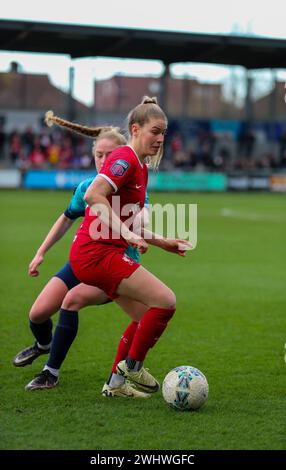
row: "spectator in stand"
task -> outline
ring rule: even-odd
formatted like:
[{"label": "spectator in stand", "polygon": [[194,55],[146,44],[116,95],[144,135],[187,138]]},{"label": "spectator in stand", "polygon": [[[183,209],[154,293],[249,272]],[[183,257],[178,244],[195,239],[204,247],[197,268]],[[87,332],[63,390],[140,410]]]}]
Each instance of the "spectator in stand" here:
[{"label": "spectator in stand", "polygon": [[45,128],[40,134],[39,138],[41,147],[42,150],[45,155],[46,157],[47,155],[47,151],[51,143],[51,138],[47,130]]},{"label": "spectator in stand", "polygon": [[46,167],[46,158],[40,144],[40,139],[38,136],[35,140],[35,143],[34,148],[30,154],[29,157],[30,164],[31,168],[36,169],[42,169]]},{"label": "spectator in stand", "polygon": [[286,152],[285,150],[281,157],[279,164],[279,167],[282,169],[286,169]]},{"label": "spectator in stand", "polygon": [[27,127],[22,136],[23,149],[26,157],[28,157],[30,155],[34,148],[34,141],[36,137],[31,127]]},{"label": "spectator in stand", "polygon": [[56,129],[54,130],[53,130],[51,134],[52,142],[60,146],[61,146],[63,138],[63,134],[60,130]]},{"label": "spectator in stand", "polygon": [[245,155],[248,159],[252,157],[253,152],[255,143],[255,137],[254,133],[250,127],[248,127],[240,134],[239,139],[239,151],[240,153]]},{"label": "spectator in stand", "polygon": [[269,165],[271,169],[275,169],[278,168],[278,164],[277,160],[273,154],[271,153],[268,154]]},{"label": "spectator in stand", "polygon": [[23,150],[21,142],[20,134],[16,130],[11,133],[9,141],[9,156],[13,165],[16,166],[21,157],[23,153]]},{"label": "spectator in stand", "polygon": [[29,159],[23,152],[17,162],[17,167],[22,174],[24,175],[27,170],[29,170],[31,165]]},{"label": "spectator in stand", "polygon": [[92,168],[92,161],[89,154],[87,153],[85,153],[85,154],[81,156],[80,161],[80,167],[83,169],[88,169]]},{"label": "spectator in stand", "polygon": [[274,156],[272,153],[267,153],[259,159],[256,163],[256,168],[265,170],[266,169],[270,170],[273,169],[277,168],[278,165]]},{"label": "spectator in stand", "polygon": [[219,150],[218,154],[215,156],[213,161],[215,169],[220,171],[224,171],[226,168],[230,160],[230,151],[228,147],[226,146],[222,146]]},{"label": "spectator in stand", "polygon": [[60,155],[60,146],[56,143],[51,143],[49,147],[47,149],[47,159],[48,163],[52,166],[57,166],[59,161]]},{"label": "spectator in stand", "polygon": [[0,160],[3,159],[4,159],[4,154],[5,146],[6,136],[4,132],[3,125],[3,124],[0,120]]},{"label": "spectator in stand", "polygon": [[176,132],[173,136],[170,143],[171,148],[172,152],[174,155],[178,152],[182,152],[183,150],[183,142],[181,136],[179,132]]},{"label": "spectator in stand", "polygon": [[176,132],[173,136],[171,140],[170,144],[172,155],[172,161],[175,168],[187,167],[190,166],[190,162],[189,157],[186,151],[185,151],[182,138],[179,132]]},{"label": "spectator in stand", "polygon": [[280,159],[282,160],[286,150],[286,129],[284,129],[281,134],[279,141],[279,147]]},{"label": "spectator in stand", "polygon": [[173,163],[176,169],[177,168],[190,168],[191,164],[189,156],[186,151],[178,151],[173,157]]},{"label": "spectator in stand", "polygon": [[89,151],[87,146],[85,140],[81,138],[79,138],[75,146],[75,155],[72,163],[74,168],[82,168],[84,169],[93,168],[93,160],[91,156],[89,155]]},{"label": "spectator in stand", "polygon": [[71,139],[69,137],[65,137],[62,144],[60,154],[59,164],[59,168],[63,169],[67,169],[71,167],[72,160],[73,156],[73,152]]},{"label": "spectator in stand", "polygon": [[195,168],[197,164],[197,155],[194,149],[194,146],[192,142],[189,146],[188,153],[188,157],[190,168],[191,169]]}]

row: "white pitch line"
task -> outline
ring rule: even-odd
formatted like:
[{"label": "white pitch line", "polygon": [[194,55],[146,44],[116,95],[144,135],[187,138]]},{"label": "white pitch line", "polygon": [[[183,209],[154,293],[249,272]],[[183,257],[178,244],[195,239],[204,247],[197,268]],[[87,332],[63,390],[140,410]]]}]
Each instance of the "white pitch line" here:
[{"label": "white pitch line", "polygon": [[220,215],[223,217],[233,218],[236,219],[254,221],[260,221],[282,223],[286,223],[286,219],[277,217],[270,214],[269,215],[261,214],[253,212],[242,212],[227,208],[224,208],[220,210]]}]

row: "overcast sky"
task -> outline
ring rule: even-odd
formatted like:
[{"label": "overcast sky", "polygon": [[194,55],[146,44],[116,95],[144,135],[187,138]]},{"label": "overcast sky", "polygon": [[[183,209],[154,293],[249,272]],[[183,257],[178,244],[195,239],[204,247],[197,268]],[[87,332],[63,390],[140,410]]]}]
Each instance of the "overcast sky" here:
[{"label": "overcast sky", "polygon": [[[261,0],[240,0],[239,2],[230,0],[178,0],[171,2],[164,0],[145,0],[141,3],[129,0],[109,0],[104,2],[93,0],[82,0],[75,2],[64,0],[48,0],[44,2],[33,0],[1,2],[0,19],[30,20],[91,25],[139,28],[163,30],[228,34],[231,33],[256,35],[280,38],[286,38],[285,20],[286,14],[286,0],[274,0],[263,4]],[[0,52],[0,71],[7,71],[12,60],[19,61],[24,72],[48,73],[56,86],[66,89],[68,84],[68,68],[72,63],[75,67],[75,97],[90,105],[93,98],[93,78],[107,78],[116,73],[137,75],[146,74],[157,76],[162,72],[162,66],[160,62],[108,59],[79,59],[71,61],[68,56],[43,55]],[[202,81],[208,82],[227,81],[229,76],[229,68],[196,64],[172,65],[172,73],[177,76],[187,75],[196,77]],[[278,77],[285,80],[286,72],[280,71]],[[265,87],[270,73],[262,72],[265,79]],[[243,73],[241,68],[236,68],[235,73],[239,76]]]}]

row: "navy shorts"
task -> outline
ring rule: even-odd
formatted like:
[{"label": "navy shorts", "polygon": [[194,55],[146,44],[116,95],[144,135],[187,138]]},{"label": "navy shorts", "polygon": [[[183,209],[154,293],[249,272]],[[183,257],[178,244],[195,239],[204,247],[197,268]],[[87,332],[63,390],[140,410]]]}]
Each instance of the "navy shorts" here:
[{"label": "navy shorts", "polygon": [[74,274],[71,267],[70,262],[67,262],[65,266],[56,274],[54,276],[59,278],[65,283],[69,290],[81,283],[78,279]]}]

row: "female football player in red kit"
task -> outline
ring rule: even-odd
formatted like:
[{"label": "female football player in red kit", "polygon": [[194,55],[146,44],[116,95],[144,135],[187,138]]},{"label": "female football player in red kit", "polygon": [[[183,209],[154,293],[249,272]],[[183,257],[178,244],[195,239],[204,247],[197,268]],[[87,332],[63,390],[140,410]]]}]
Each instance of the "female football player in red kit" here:
[{"label": "female football player in red kit", "polygon": [[161,281],[135,261],[131,259],[124,253],[128,245],[136,247],[142,253],[146,252],[149,243],[183,256],[190,245],[187,241],[168,239],[149,232],[143,228],[139,234],[134,232],[132,224],[130,226],[130,211],[134,214],[143,209],[148,177],[147,161],[150,167],[157,168],[163,152],[163,145],[167,124],[167,118],[157,103],[156,98],[146,98],[128,114],[128,128],[130,136],[129,145],[120,147],[112,152],[97,177],[87,189],[84,198],[88,205],[83,223],[77,233],[71,247],[70,260],[73,272],[81,282],[99,287],[111,298],[123,297],[139,303],[145,307],[139,324],[128,346],[127,358],[117,363],[117,373],[130,380],[140,389],[149,393],[156,392],[159,388],[159,383],[142,365],[148,351],[159,339],[175,311],[176,305],[176,295]]}]

